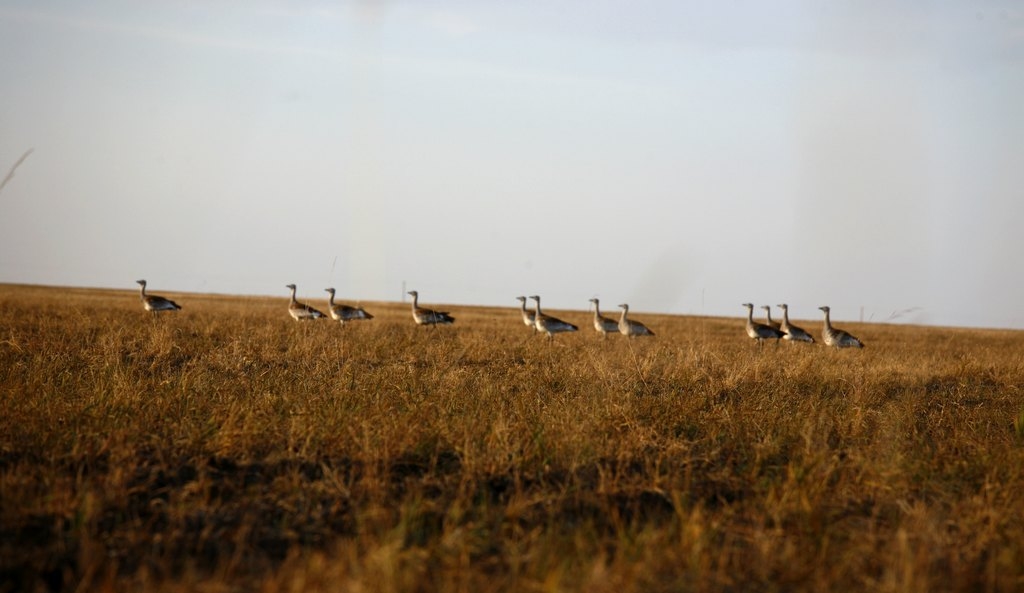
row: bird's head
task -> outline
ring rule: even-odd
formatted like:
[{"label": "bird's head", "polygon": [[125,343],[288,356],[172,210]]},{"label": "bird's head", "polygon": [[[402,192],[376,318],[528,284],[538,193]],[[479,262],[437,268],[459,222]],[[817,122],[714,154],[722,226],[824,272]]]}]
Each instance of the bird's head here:
[{"label": "bird's head", "polygon": [[325,288],[324,291],[333,295],[336,291],[335,288]]},{"label": "bird's head", "polygon": [[787,310],[788,308],[788,304],[784,303],[776,305],[776,306],[783,310]]},{"label": "bird's head", "polygon": [[830,312],[830,307],[828,306],[822,306],[818,309],[826,313]]},{"label": "bird's head", "polygon": [[526,298],[525,296],[517,296],[516,299],[518,301],[525,303],[527,299]]},{"label": "bird's head", "polygon": [[143,287],[147,285],[147,281],[143,279],[140,279],[135,282]]},{"label": "bird's head", "polygon": [[294,290],[296,289],[296,285],[294,284],[288,284],[284,286],[289,289]]},{"label": "bird's head", "polygon": [[408,295],[416,297],[418,296],[418,291],[414,290],[406,292]]},{"label": "bird's head", "polygon": [[619,304],[618,307],[628,311],[629,307],[629,305],[625,303],[621,303],[623,304]]}]

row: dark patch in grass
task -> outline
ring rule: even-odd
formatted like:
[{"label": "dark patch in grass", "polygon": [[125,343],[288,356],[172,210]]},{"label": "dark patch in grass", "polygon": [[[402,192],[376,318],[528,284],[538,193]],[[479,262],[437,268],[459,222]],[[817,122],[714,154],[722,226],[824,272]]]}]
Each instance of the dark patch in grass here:
[{"label": "dark patch in grass", "polygon": [[55,514],[34,514],[25,516],[12,522],[0,524],[0,592],[37,590],[40,584],[46,591],[58,591],[62,589],[66,574],[75,574],[77,567],[77,543],[67,536],[71,526],[70,521]]}]

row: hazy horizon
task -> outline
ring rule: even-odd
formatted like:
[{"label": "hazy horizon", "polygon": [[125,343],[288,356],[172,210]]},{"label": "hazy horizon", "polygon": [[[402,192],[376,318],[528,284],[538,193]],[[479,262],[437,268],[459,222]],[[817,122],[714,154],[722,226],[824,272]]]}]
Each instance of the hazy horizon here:
[{"label": "hazy horizon", "polygon": [[1015,260],[1024,249],[1024,59],[1024,9],[1012,2],[911,4],[810,2],[702,4],[674,3],[284,2],[52,3],[0,0],[0,180],[27,154],[0,192],[0,282],[131,289],[144,277],[154,293],[193,292],[288,297],[284,284],[296,283],[303,298],[320,299],[326,286],[337,287],[339,301],[399,301],[404,283],[426,302],[516,307],[515,295],[541,294],[550,309],[585,309],[591,296],[638,311],[743,317],[742,303],[789,303],[793,317],[814,320],[828,303],[836,320],[887,321],[944,326],[1024,328],[1024,278]]}]

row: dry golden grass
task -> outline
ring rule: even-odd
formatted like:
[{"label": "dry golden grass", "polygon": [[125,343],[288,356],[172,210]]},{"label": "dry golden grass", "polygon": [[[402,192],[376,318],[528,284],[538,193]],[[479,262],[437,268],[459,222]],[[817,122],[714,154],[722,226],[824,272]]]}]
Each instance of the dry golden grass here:
[{"label": "dry golden grass", "polygon": [[650,340],[599,339],[580,312],[553,312],[583,328],[548,345],[522,325],[512,299],[507,309],[454,307],[456,326],[433,329],[414,327],[406,305],[366,304],[377,320],[340,327],[327,321],[296,323],[286,314],[286,300],[166,294],[185,308],[156,318],[142,311],[135,292],[0,287],[0,591],[90,590],[173,591],[610,591],[1020,591],[1024,577],[1024,333],[837,323],[866,341],[865,351],[843,351],[786,343],[758,348],[744,335],[742,319],[711,319],[635,314],[659,334]]}]

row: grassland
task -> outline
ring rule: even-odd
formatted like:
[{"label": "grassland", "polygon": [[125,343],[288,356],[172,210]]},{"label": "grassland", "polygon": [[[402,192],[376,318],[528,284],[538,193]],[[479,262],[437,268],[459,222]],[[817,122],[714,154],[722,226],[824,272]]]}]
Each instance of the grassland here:
[{"label": "grassland", "polygon": [[413,326],[406,306],[366,303],[377,320],[343,327],[325,321],[296,323],[286,315],[286,300],[165,294],[184,305],[182,312],[155,317],[142,311],[135,293],[0,286],[0,591],[610,591],[1019,591],[1024,589],[1024,333],[839,323],[866,341],[863,352],[784,343],[759,349],[743,334],[739,306],[736,320],[635,314],[659,334],[652,340],[599,339],[579,312],[554,312],[584,328],[549,345],[522,325],[511,298],[509,309],[455,308],[456,326],[432,330]]}]

